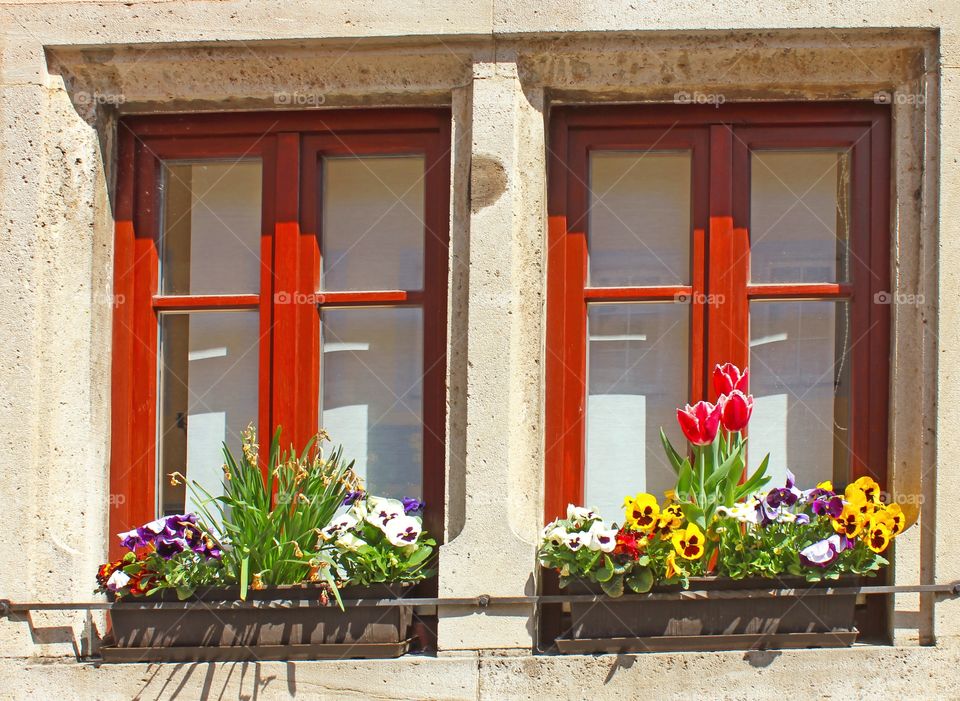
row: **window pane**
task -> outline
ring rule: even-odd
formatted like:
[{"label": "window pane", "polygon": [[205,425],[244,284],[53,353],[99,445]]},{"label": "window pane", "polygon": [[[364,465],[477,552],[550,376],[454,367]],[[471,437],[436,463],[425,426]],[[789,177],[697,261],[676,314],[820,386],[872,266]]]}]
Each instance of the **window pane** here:
[{"label": "window pane", "polygon": [[676,434],[676,408],[685,404],[688,399],[689,351],[689,307],[683,304],[661,303],[636,303],[632,304],[593,304],[588,307],[588,395],[586,421],[585,503],[600,510],[604,517],[622,523],[622,501],[625,495],[645,490],[658,496],[674,485],[675,476],[663,453],[659,438],[661,425],[669,434]]},{"label": "window pane", "polygon": [[689,152],[593,152],[590,157],[588,236],[589,262],[589,285],[594,286],[649,286],[685,284],[689,282],[689,258],[691,231],[691,158]]},{"label": "window pane", "polygon": [[422,497],[422,377],[423,337],[421,308],[380,308],[327,309],[322,312],[321,406],[321,426],[328,431],[334,444],[343,444],[345,459],[355,461],[355,470],[365,481],[368,490],[376,494],[394,497]]},{"label": "window pane", "polygon": [[230,162],[164,163],[162,175],[162,191],[163,203],[160,289],[163,294],[195,294],[258,293],[260,288],[260,256],[262,167],[258,159]]},{"label": "window pane", "polygon": [[756,400],[749,431],[749,465],[754,469],[767,452],[771,455],[769,470],[774,485],[782,484],[787,467],[796,474],[802,487],[809,488],[819,481],[831,479],[842,485],[847,481],[849,461],[850,379],[849,333],[850,325],[848,302],[826,301],[758,302],[750,304],[751,364],[750,389]]},{"label": "window pane", "polygon": [[224,441],[237,456],[241,445],[241,433],[248,424],[256,422],[258,407],[258,365],[259,319],[256,311],[235,312],[200,312],[185,314],[162,314],[160,324],[160,405],[158,415],[161,510],[166,514],[196,510],[190,492],[183,486],[170,486],[168,475],[176,470],[199,482],[212,496],[222,494],[223,463],[222,446]]},{"label": "window pane", "polygon": [[324,158],[322,239],[321,248],[323,261],[322,288],[329,291],[421,289],[423,284],[424,242],[424,159],[420,156],[396,157]]},{"label": "window pane", "polygon": [[846,281],[849,273],[849,190],[850,166],[847,152],[830,151],[759,151],[751,153],[751,280],[756,283],[808,282],[827,282]]}]

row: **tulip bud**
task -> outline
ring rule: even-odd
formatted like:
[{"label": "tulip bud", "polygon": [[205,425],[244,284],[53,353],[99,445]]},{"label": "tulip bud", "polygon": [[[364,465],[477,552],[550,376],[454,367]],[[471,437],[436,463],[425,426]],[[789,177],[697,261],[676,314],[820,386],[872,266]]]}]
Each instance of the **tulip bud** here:
[{"label": "tulip bud", "polygon": [[718,396],[722,396],[727,395],[736,390],[746,393],[748,389],[748,369],[741,370],[731,363],[727,363],[723,365],[716,365],[713,374],[713,380],[714,388]]},{"label": "tulip bud", "polygon": [[688,405],[683,409],[677,409],[677,415],[678,421],[685,436],[690,443],[697,446],[703,446],[711,444],[715,438],[719,429],[721,414],[721,406],[712,404],[703,400],[692,406]]},{"label": "tulip bud", "polygon": [[751,417],[754,401],[752,395],[746,395],[738,389],[734,390],[724,397],[722,401],[721,420],[723,427],[728,431],[742,431],[747,425]]}]

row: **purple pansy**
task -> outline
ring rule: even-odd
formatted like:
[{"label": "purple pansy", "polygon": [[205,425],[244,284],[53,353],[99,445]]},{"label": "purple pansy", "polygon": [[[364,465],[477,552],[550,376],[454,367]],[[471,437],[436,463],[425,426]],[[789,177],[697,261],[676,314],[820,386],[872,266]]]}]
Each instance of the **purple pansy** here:
[{"label": "purple pansy", "polygon": [[814,514],[818,516],[828,515],[833,518],[838,518],[841,514],[843,510],[843,501],[841,497],[835,495],[831,496],[822,496],[815,499],[811,502],[811,508]]},{"label": "purple pansy", "polygon": [[348,493],[343,500],[342,505],[348,506],[353,504],[364,496],[364,490],[356,490]]},{"label": "purple pansy", "polygon": [[803,549],[799,554],[800,561],[803,566],[825,568],[832,564],[842,552],[850,546],[851,542],[844,536],[836,534],[826,539],[817,542]]},{"label": "purple pansy", "polygon": [[409,514],[423,510],[425,506],[424,502],[415,498],[405,497],[401,500],[402,502],[405,514]]}]

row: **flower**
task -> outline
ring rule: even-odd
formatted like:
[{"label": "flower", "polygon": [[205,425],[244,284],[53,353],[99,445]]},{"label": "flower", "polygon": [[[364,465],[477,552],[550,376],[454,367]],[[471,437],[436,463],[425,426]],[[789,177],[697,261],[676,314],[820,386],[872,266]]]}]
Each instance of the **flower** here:
[{"label": "flower", "polygon": [[731,393],[724,395],[718,403],[721,407],[721,422],[726,431],[742,431],[747,425],[751,416],[754,404],[754,399],[752,395],[746,395],[735,388]]},{"label": "flower", "polygon": [[336,542],[337,547],[341,548],[348,551],[356,552],[368,543],[350,532],[345,532],[340,534],[340,535]]},{"label": "flower", "polygon": [[853,538],[859,535],[863,529],[865,521],[864,517],[859,508],[857,502],[849,502],[844,504],[843,509],[839,517],[832,519],[832,524],[835,531],[849,538]]},{"label": "flower", "polygon": [[703,556],[704,552],[704,535],[700,528],[694,523],[689,523],[686,529],[676,532],[672,537],[672,543],[677,553],[686,560],[696,560]]},{"label": "flower", "polygon": [[419,499],[407,497],[404,497],[401,501],[405,514],[410,514],[415,512],[422,511],[425,507],[425,503]]},{"label": "flower", "polygon": [[567,520],[575,522],[581,522],[596,519],[597,515],[594,510],[584,507],[579,507],[572,504],[568,504],[567,509]]},{"label": "flower", "polygon": [[888,546],[893,535],[884,520],[871,518],[868,523],[863,538],[869,548],[874,552],[879,554],[884,552]]},{"label": "flower", "polygon": [[844,496],[849,501],[855,499],[857,495],[862,494],[865,501],[870,504],[881,504],[881,493],[880,488],[877,482],[868,476],[864,476],[859,478],[851,484],[846,487]]},{"label": "flower", "polygon": [[405,515],[399,515],[389,520],[383,529],[388,541],[393,545],[398,547],[409,545],[415,543],[421,534],[422,530],[420,522],[415,518]]},{"label": "flower", "polygon": [[574,552],[578,551],[582,547],[589,544],[592,538],[592,533],[579,531],[581,532],[566,533],[564,538],[567,548]]},{"label": "flower", "polygon": [[175,537],[161,536],[156,540],[155,545],[157,554],[165,560],[170,560],[175,556],[187,550],[189,547],[185,539],[181,537]]},{"label": "flower", "polygon": [[715,438],[719,429],[722,406],[701,401],[692,406],[686,405],[684,409],[677,409],[677,418],[683,433],[690,443],[697,446],[703,446],[711,444]]},{"label": "flower", "polygon": [[566,532],[564,528],[553,522],[544,529],[543,536],[543,540],[554,545],[559,545],[565,542]]},{"label": "flower", "polygon": [[836,560],[840,553],[848,547],[848,541],[841,534],[835,534],[823,540],[816,542],[800,551],[799,556],[801,564],[808,567],[826,568]]},{"label": "flower", "polygon": [[893,535],[897,535],[905,529],[906,525],[906,517],[900,505],[896,503],[890,503],[884,508],[883,513],[889,521],[889,527]]},{"label": "flower", "polygon": [[106,588],[112,592],[116,592],[128,585],[131,579],[122,569],[116,569],[109,577],[106,582]]},{"label": "flower", "polygon": [[624,502],[626,521],[633,527],[641,531],[649,531],[655,528],[658,522],[659,514],[659,506],[656,499],[652,494],[641,493],[632,498],[628,497]]},{"label": "flower", "polygon": [[686,572],[676,561],[676,552],[670,551],[667,556],[665,562],[665,573],[664,575],[666,579],[671,579],[678,576],[682,576],[686,574]]},{"label": "flower", "polygon": [[346,513],[332,519],[328,525],[321,529],[320,534],[324,540],[330,540],[355,527],[358,522],[356,518],[350,514]]},{"label": "flower", "polygon": [[810,502],[811,508],[814,514],[818,516],[826,515],[834,519],[839,518],[843,510],[843,502],[842,498],[836,495],[830,496],[819,496]]},{"label": "flower", "polygon": [[748,387],[748,370],[745,369],[741,372],[739,368],[731,363],[727,363],[723,365],[716,364],[713,375],[713,384],[718,396],[728,395],[735,390],[746,394]]},{"label": "flower", "polygon": [[639,550],[641,543],[638,543],[637,535],[633,532],[622,528],[616,535],[616,545],[613,552],[616,555],[624,556],[632,560],[636,560],[639,556]]},{"label": "flower", "polygon": [[608,553],[612,552],[615,548],[617,544],[616,538],[617,534],[617,529],[608,529],[602,521],[598,521],[593,523],[589,531],[591,535],[591,539],[587,546],[590,550]]},{"label": "flower", "polygon": [[376,497],[368,498],[369,512],[366,516],[366,520],[372,524],[384,529],[385,525],[393,519],[405,515],[404,505],[399,500]]},{"label": "flower", "polygon": [[134,529],[117,535],[121,540],[121,546],[131,551],[134,551],[147,545],[149,541],[145,540],[140,533],[140,529]]},{"label": "flower", "polygon": [[363,490],[355,490],[349,492],[344,498],[342,502],[343,505],[348,506],[352,505],[359,500],[363,498],[364,494]]},{"label": "flower", "polygon": [[661,511],[655,529],[655,531],[664,538],[668,537],[673,530],[678,528],[682,525],[684,516],[681,508],[679,504],[674,503],[665,506]]}]

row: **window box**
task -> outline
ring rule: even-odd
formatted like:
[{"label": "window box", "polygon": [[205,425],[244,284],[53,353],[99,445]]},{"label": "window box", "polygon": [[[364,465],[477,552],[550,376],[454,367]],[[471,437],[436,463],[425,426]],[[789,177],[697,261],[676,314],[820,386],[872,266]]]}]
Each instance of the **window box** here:
[{"label": "window box", "polygon": [[[331,601],[328,606],[321,602],[323,588],[313,585],[272,587],[249,591],[246,602],[241,602],[239,587],[213,587],[199,590],[185,602],[178,601],[174,590],[165,590],[153,596],[116,601],[109,612],[113,626],[112,639],[101,651],[106,662],[145,661],[195,661],[269,659],[298,659],[399,657],[408,650],[413,610],[412,606],[349,606],[343,611]],[[343,600],[401,598],[410,590],[411,584],[380,584],[340,590]]]},{"label": "window box", "polygon": [[[558,639],[558,650],[568,653],[592,653],[614,651],[642,651],[748,649],[763,647],[849,647],[858,636],[854,624],[856,595],[844,593],[804,596],[806,590],[856,586],[856,577],[827,582],[811,583],[799,578],[733,580],[719,577],[690,578],[690,591],[718,592],[753,589],[796,589],[798,594],[741,598],[700,598],[692,595],[674,600],[632,597],[620,600],[609,598],[600,603],[575,600],[571,602],[571,627],[568,635]],[[566,589],[570,594],[603,594],[601,587],[595,583],[576,581]],[[679,585],[653,587],[652,594],[679,593]]]}]

